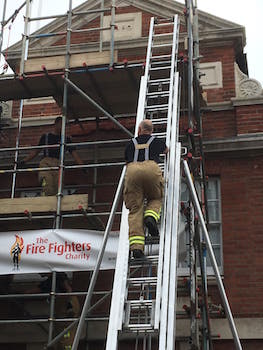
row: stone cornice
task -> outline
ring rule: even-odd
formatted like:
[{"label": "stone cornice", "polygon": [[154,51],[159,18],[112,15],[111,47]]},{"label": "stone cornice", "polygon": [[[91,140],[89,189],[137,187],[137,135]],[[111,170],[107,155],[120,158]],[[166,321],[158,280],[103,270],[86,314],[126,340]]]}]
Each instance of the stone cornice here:
[{"label": "stone cornice", "polygon": [[[216,41],[220,40],[222,45],[231,39],[238,40],[235,46],[242,47],[238,50],[242,50],[245,44],[245,31],[244,27],[234,23],[209,14],[199,10],[200,35],[200,40],[202,45],[214,45]],[[183,14],[184,5],[172,0],[163,0],[160,4],[160,0],[151,0],[147,1],[137,0],[125,1],[129,5],[134,6],[144,11],[152,13],[153,15],[170,16],[175,13]],[[65,55],[65,46],[53,47],[51,46],[58,40],[55,36],[51,38],[32,39],[29,49],[29,57],[41,57],[55,54],[57,55],[62,50]],[[47,33],[61,31],[64,25],[65,30],[66,18],[58,18],[58,19],[50,23],[39,30],[35,34]],[[21,42],[18,42],[9,48],[8,54],[11,67],[14,65],[14,61],[20,59],[21,51]],[[74,17],[72,25],[72,28],[75,29],[91,21],[99,15],[90,14],[85,16]],[[92,0],[84,3],[74,10],[81,11],[88,10],[93,8],[99,4],[99,0]],[[97,50],[94,44],[85,44],[86,49],[85,52]],[[140,43],[135,40],[128,44],[129,47],[136,47]],[[105,7],[109,7],[111,1],[107,0],[105,2]],[[76,52],[77,46],[72,45],[71,49]],[[117,0],[117,5],[122,3],[124,1]],[[104,47],[108,47],[107,43]],[[118,44],[116,41],[116,47]]]},{"label": "stone cornice", "polygon": [[254,134],[240,135],[235,137],[223,139],[211,140],[204,140],[204,150],[205,154],[216,154],[228,152],[226,153],[237,153],[240,155],[247,156],[247,152],[254,151],[263,151],[263,133],[261,134]]},{"label": "stone cornice", "polygon": [[263,95],[262,97],[258,97],[244,98],[232,98],[231,100],[232,104],[234,107],[243,106],[259,105],[263,105]]},{"label": "stone cornice", "polygon": [[[204,32],[200,32],[200,43],[201,47],[211,47],[220,45],[225,46],[233,45],[233,41],[238,41],[239,43],[242,39],[242,34],[243,28],[239,27],[230,30],[222,29],[218,31]],[[36,47],[31,49],[28,54],[28,59],[38,57],[46,57],[56,55],[65,55],[65,45],[58,46],[51,46],[39,48]],[[140,47],[141,48],[147,47],[148,37],[139,38],[127,41],[119,41],[115,42],[115,49],[132,49]],[[88,44],[87,43],[83,44],[71,44],[71,53],[83,53],[94,52],[98,51],[98,43],[92,43]],[[9,51],[8,57],[8,61],[11,67],[14,68],[15,64],[20,60],[21,56],[21,50],[16,50],[14,51]],[[103,43],[103,50],[109,50],[109,43],[105,42],[107,43]],[[180,36],[180,43],[183,44],[185,35],[183,32]],[[162,42],[169,41],[169,35],[167,38],[163,38]]]}]

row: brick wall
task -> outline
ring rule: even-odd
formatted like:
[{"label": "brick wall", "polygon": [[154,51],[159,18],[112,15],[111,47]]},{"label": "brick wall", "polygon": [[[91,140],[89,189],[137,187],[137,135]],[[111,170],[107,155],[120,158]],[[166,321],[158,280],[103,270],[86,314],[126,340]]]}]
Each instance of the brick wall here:
[{"label": "brick wall", "polygon": [[221,186],[223,237],[224,271],[224,282],[232,309],[235,315],[243,317],[255,316],[259,317],[263,317],[263,302],[261,296],[263,292],[263,278],[261,273],[263,261],[263,238],[262,234],[263,190],[262,186],[263,178],[263,161],[261,157],[243,158],[219,159],[209,160],[206,162],[207,170],[207,174],[220,176]]},{"label": "brick wall", "polygon": [[226,138],[236,136],[236,119],[234,114],[233,111],[219,111],[221,112],[208,113],[203,116],[203,134],[205,139],[215,139]]},{"label": "brick wall", "polygon": [[235,83],[234,70],[235,54],[233,46],[227,46],[207,47],[203,47],[201,42],[200,47],[200,54],[205,57],[200,62],[212,62],[221,61],[222,63],[223,84],[223,88],[219,89],[210,89],[206,90],[207,94],[208,102],[218,102],[227,101],[231,99],[229,98],[235,97]]},{"label": "brick wall", "polygon": [[251,105],[249,106],[240,106],[236,107],[236,115],[237,133],[239,134],[254,133],[263,132],[263,105]]},{"label": "brick wall", "polygon": [[[23,118],[42,116],[40,117],[47,116],[52,116],[61,115],[61,108],[55,103],[41,103],[37,104],[35,103],[33,104],[24,104],[23,109]],[[20,110],[20,101],[14,101],[13,103],[12,116],[14,118],[19,118]]]}]

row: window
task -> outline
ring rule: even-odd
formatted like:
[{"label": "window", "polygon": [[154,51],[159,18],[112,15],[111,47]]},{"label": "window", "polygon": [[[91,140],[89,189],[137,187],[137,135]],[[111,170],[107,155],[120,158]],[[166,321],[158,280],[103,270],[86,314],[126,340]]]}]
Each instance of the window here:
[{"label": "window", "polygon": [[[220,180],[217,178],[210,178],[208,182],[207,194],[208,206],[209,221],[209,225],[208,229],[211,242],[220,272],[223,272],[222,240],[222,228],[221,211],[220,188]],[[179,275],[185,275],[189,274],[189,256],[188,252],[189,242],[189,234],[186,228],[186,220],[185,216],[181,213],[181,220],[179,232]],[[186,184],[182,182],[181,189],[181,201],[185,203],[189,200],[189,192]],[[211,275],[213,274],[213,270],[210,261],[209,254],[207,254],[207,273]],[[201,191],[198,188],[197,191]]]}]

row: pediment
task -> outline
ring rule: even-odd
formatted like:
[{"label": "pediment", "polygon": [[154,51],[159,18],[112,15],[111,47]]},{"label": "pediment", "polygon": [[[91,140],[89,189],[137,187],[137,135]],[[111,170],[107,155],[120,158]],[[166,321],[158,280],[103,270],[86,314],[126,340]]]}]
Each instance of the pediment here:
[{"label": "pediment", "polygon": [[[184,23],[184,18],[183,11],[185,6],[181,3],[171,0],[147,0],[116,0],[116,7],[119,8],[128,6],[132,6],[144,12],[150,13],[154,16],[160,16],[169,17],[175,14],[179,14],[181,19],[181,23]],[[241,25],[234,23],[210,14],[199,10],[199,22],[200,34],[204,33],[243,28]],[[67,18],[59,18],[55,20],[38,30],[33,34],[39,34],[57,32],[65,30],[67,22]],[[41,37],[40,39],[33,39],[30,43],[30,50],[41,50],[53,45],[58,41],[58,37],[45,38]],[[72,29],[77,29],[81,28],[101,15],[97,13],[89,14],[83,16],[74,16],[72,22]],[[100,8],[101,0],[88,0],[73,10],[77,12],[86,11]],[[21,41],[20,41],[9,48],[9,53],[16,51],[21,50]],[[111,8],[111,0],[104,0],[104,8]]]}]

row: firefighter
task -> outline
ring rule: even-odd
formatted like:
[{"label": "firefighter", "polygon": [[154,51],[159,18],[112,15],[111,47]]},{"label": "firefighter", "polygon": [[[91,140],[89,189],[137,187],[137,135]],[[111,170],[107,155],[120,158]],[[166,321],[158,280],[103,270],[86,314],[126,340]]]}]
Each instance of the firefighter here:
[{"label": "firefighter", "polygon": [[[138,137],[132,139],[127,146],[125,150],[125,159],[127,163],[127,169],[125,177],[124,192],[124,198],[125,204],[129,212],[128,220],[129,224],[129,236],[130,250],[135,259],[144,259],[144,244],[145,240],[144,233],[144,223],[148,230],[151,236],[159,236],[157,224],[160,218],[163,194],[163,188],[164,182],[161,170],[158,164],[160,154],[168,152],[168,148],[162,140],[152,136],[153,128],[152,122],[146,119],[140,123],[138,131]],[[146,199],[146,208],[143,207]]]},{"label": "firefighter", "polygon": [[[59,319],[77,317],[79,316],[80,308],[78,297],[75,295],[67,295],[66,293],[72,294],[73,291],[71,283],[66,273],[62,272],[58,272],[56,282],[56,293],[64,293],[65,295],[56,296],[55,309],[55,316]],[[43,273],[40,273],[41,277],[46,277],[38,285],[25,292],[27,293],[50,293],[52,286],[52,275]],[[67,332],[61,338],[59,342],[54,348],[56,350],[70,350],[73,342],[76,331],[76,325]],[[55,323],[55,332],[59,334],[68,326],[68,322],[63,321]]]},{"label": "firefighter", "polygon": [[[56,195],[58,190],[58,170],[50,170],[46,171],[40,171],[38,175],[39,181],[42,187],[42,195],[47,196]],[[62,117],[56,117],[54,124],[54,132],[50,133],[42,134],[39,141],[39,145],[53,145],[60,144],[61,139],[61,135]],[[43,157],[39,165],[40,168],[51,167],[58,167],[59,165],[60,148],[50,148],[46,147],[43,151]],[[29,154],[24,160],[18,162],[19,166],[23,166],[27,162],[31,161],[33,159],[39,154],[42,149],[36,149]],[[76,151],[74,147],[65,147],[71,153],[74,159],[77,164],[82,165],[83,162]],[[72,142],[70,137],[66,137],[66,143],[70,143]]]}]

